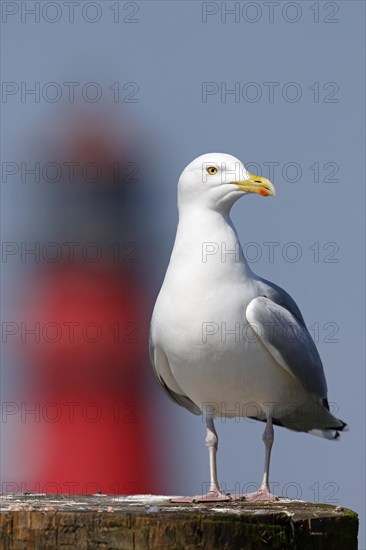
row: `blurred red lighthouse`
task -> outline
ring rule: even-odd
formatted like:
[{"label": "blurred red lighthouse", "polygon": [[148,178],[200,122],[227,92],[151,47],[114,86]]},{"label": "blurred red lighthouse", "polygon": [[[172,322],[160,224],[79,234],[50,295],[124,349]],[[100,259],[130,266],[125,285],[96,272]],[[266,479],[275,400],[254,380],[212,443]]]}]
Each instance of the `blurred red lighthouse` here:
[{"label": "blurred red lighthouse", "polygon": [[[53,222],[57,227],[58,240],[54,247],[60,254],[56,261],[45,254],[33,272],[33,281],[21,314],[26,328],[22,348],[25,381],[22,399],[26,411],[37,411],[25,417],[21,440],[17,447],[19,453],[27,455],[30,466],[22,489],[52,493],[106,493],[123,494],[156,492],[162,489],[162,476],[157,467],[162,442],[158,434],[158,411],[148,387],[151,382],[147,348],[151,300],[146,282],[142,274],[139,240],[144,217],[143,208],[136,198],[142,182],[136,176],[139,171],[139,151],[128,149],[127,128],[122,139],[115,134],[113,124],[90,116],[86,120],[75,119],[57,145],[57,159],[61,166],[73,164],[73,181],[61,182],[62,193],[46,192],[40,207],[59,213]],[[90,166],[101,175],[98,181],[84,181]]]}]

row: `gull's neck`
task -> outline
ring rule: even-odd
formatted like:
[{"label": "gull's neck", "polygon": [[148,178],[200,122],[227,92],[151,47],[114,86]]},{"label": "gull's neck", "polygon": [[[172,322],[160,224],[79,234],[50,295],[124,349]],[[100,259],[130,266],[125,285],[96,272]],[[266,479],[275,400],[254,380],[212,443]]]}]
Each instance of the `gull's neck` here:
[{"label": "gull's neck", "polygon": [[199,205],[179,205],[179,220],[176,237],[171,259],[182,264],[187,263],[198,265],[200,263],[207,267],[211,267],[218,274],[224,275],[226,271],[234,269],[240,276],[254,276],[245,258],[237,233],[228,212],[221,212]]}]

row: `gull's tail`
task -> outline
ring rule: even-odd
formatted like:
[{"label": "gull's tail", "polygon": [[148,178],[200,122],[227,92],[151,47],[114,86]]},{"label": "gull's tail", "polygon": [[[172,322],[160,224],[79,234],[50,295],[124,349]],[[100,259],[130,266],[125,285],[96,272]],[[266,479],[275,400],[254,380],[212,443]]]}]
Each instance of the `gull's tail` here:
[{"label": "gull's tail", "polygon": [[[330,440],[338,440],[340,436],[340,432],[349,430],[347,424],[333,415],[330,411],[327,399],[320,401],[315,401],[312,397],[306,404],[298,407],[289,412],[273,417],[273,424],[281,426],[291,430],[304,432]],[[256,418],[260,420],[266,421],[262,418]]]},{"label": "gull's tail", "polygon": [[309,434],[325,438],[329,440],[338,440],[340,437],[340,432],[347,431],[349,431],[349,428],[347,424],[341,420],[337,419],[341,426],[336,428],[335,430],[332,426],[332,428],[318,429],[313,429],[308,432]]},{"label": "gull's tail", "polygon": [[310,419],[308,415],[311,411],[312,426],[305,430],[307,433],[330,440],[338,440],[340,437],[340,432],[349,430],[348,425],[344,422],[333,415],[330,411],[328,400],[324,398],[321,403],[312,403],[310,409],[310,410],[305,409],[306,413],[305,415],[308,424]]},{"label": "gull's tail", "polygon": [[329,440],[338,440],[340,437],[340,432],[350,430],[347,424],[341,420],[335,417],[331,414],[328,399],[324,398],[321,405],[317,405],[322,414],[322,420],[328,424],[328,427],[315,428],[308,431],[309,434],[325,438]]}]

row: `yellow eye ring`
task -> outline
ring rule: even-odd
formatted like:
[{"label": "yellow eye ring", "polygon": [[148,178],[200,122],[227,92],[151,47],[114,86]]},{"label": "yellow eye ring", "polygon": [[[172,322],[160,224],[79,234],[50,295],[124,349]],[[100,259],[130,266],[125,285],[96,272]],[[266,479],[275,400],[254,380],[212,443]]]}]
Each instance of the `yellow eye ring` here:
[{"label": "yellow eye ring", "polygon": [[210,166],[206,168],[206,170],[209,175],[213,175],[217,174],[218,170],[219,169],[215,166]]}]

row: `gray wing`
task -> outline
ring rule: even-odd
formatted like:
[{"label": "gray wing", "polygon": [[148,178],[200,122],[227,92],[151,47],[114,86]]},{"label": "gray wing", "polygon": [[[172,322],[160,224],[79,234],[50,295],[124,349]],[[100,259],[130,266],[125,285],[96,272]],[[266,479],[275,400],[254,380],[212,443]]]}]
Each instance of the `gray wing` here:
[{"label": "gray wing", "polygon": [[296,303],[291,296],[284,289],[272,282],[260,277],[257,277],[257,280],[259,288],[259,294],[270,299],[277,304],[281,305],[290,311],[305,328],[306,325],[301,312]]},{"label": "gray wing", "polygon": [[175,403],[185,408],[194,414],[201,415],[202,413],[198,406],[186,396],[177,383],[172,375],[168,360],[162,350],[156,350],[152,341],[151,335],[150,333],[149,344],[150,358],[153,369],[153,371],[160,386]]},{"label": "gray wing", "polygon": [[[247,320],[260,340],[278,363],[289,373],[298,380],[306,391],[323,399],[327,396],[327,387],[321,360],[315,345],[303,321],[301,314],[292,299],[293,304],[289,302],[287,292],[281,298],[280,287],[275,287],[276,296],[273,296],[274,300],[265,296],[259,296],[251,301],[246,310],[246,316]],[[291,310],[294,303],[297,309]],[[275,303],[282,300],[282,304]]]}]

